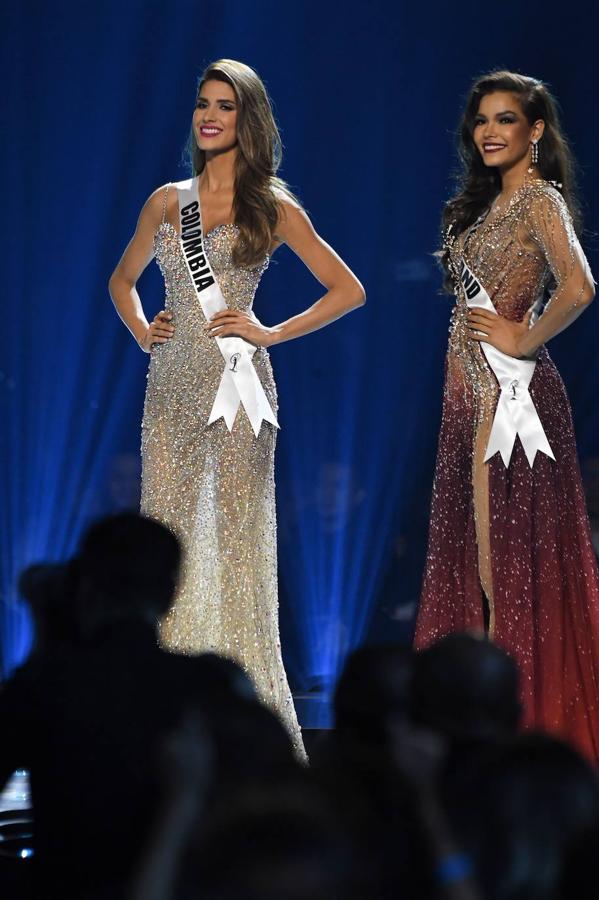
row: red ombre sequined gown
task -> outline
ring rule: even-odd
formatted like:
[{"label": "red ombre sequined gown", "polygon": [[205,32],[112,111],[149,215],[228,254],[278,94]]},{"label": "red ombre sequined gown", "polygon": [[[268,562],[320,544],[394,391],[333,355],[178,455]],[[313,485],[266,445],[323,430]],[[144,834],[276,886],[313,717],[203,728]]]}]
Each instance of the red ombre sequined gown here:
[{"label": "red ombre sequined gown", "polygon": [[[498,395],[498,384],[478,344],[468,339],[466,298],[460,285],[450,331],[442,419],[432,500],[428,553],[415,638],[419,648],[450,632],[465,629],[484,631],[485,594],[489,612],[489,636],[512,655],[520,666],[526,725],[546,729],[572,741],[589,756],[599,760],[599,576],[583,494],[570,408],[563,382],[546,349],[541,348],[529,390],[556,461],[538,451],[532,469],[517,438],[508,469],[498,454],[483,462]],[[450,245],[450,261],[456,273],[463,259],[485,287],[499,315],[520,321],[551,281],[556,285],[549,302],[574,306],[580,300],[585,264],[563,197],[549,183],[534,180],[517,190],[507,211],[480,220]]]}]

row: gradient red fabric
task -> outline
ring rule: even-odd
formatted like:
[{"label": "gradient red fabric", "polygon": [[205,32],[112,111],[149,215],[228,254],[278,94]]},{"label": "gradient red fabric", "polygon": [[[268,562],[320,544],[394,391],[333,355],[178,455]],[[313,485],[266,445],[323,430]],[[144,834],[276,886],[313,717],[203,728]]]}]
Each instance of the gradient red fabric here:
[{"label": "gradient red fabric", "polygon": [[[514,657],[520,667],[525,725],[545,729],[571,741],[591,759],[599,760],[599,575],[583,493],[570,408],[564,385],[545,347],[541,349],[529,390],[556,461],[539,452],[531,468],[518,437],[507,469],[499,454],[482,463],[488,432],[498,395],[498,385],[477,343],[470,340],[466,327],[466,300],[458,288],[447,359],[442,421],[432,498],[428,553],[414,643],[418,649],[451,632],[468,629],[485,632],[485,605],[491,613],[489,637]],[[547,183],[533,183],[519,191],[507,212],[491,221],[484,219],[450,246],[454,267],[463,259],[482,282],[500,315],[520,320],[552,277],[556,288],[550,302],[576,303],[576,270],[584,261],[563,200]]]}]

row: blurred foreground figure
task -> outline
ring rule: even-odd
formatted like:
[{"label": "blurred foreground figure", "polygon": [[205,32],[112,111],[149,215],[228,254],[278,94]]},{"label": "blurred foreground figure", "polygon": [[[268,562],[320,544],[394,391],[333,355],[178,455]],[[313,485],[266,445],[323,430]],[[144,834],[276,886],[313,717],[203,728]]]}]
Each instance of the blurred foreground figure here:
[{"label": "blurred foreground figure", "polygon": [[410,703],[412,715],[415,721],[443,735],[449,742],[470,743],[500,740],[515,734],[521,718],[518,671],[515,663],[505,652],[487,640],[464,633],[457,633],[448,636],[415,655]]},{"label": "blurred foreground figure", "polygon": [[594,900],[599,896],[597,878],[597,855],[599,851],[599,785],[595,770],[572,748],[548,735],[530,734],[517,738],[507,746],[480,772],[470,806],[468,827],[462,838],[475,860],[478,877],[487,900]]},{"label": "blurred foreground figure", "polygon": [[437,736],[442,741],[444,749],[443,757],[435,775],[436,791],[459,837],[469,825],[471,812],[469,802],[477,793],[480,773],[501,748],[516,735],[521,717],[519,678],[516,664],[507,654],[486,639],[469,634],[454,633],[414,655],[413,673],[410,702],[412,721],[417,727]]},{"label": "blurred foreground figure", "polygon": [[334,699],[335,729],[312,755],[312,767],[316,779],[340,821],[353,847],[355,884],[361,884],[365,897],[414,900],[424,897],[448,897],[472,900],[478,896],[469,881],[470,867],[461,865],[451,886],[446,886],[442,874],[447,861],[460,858],[443,811],[437,801],[434,779],[443,758],[444,745],[435,733],[414,725],[410,717],[413,670],[413,654],[400,646],[362,647],[350,656],[337,686]]},{"label": "blurred foreground figure", "polygon": [[29,665],[46,655],[63,649],[72,648],[78,637],[74,603],[75,599],[74,594],[77,584],[77,576],[73,565],[58,563],[31,565],[21,573],[18,585],[19,593],[27,603],[33,620],[34,634],[33,644],[28,659]]},{"label": "blurred foreground figure", "polygon": [[69,615],[62,616],[71,646],[57,640],[28,662],[1,688],[0,784],[17,768],[30,769],[35,828],[35,866],[39,897],[120,897],[148,832],[159,793],[155,754],[159,738],[175,726],[186,702],[217,691],[226,696],[240,689],[252,693],[246,678],[239,672],[237,683],[221,665],[202,658],[182,658],[159,649],[155,626],[168,608],[175,588],[180,554],[177,538],[157,522],[132,514],[121,514],[93,525],[83,539],[70,584]]},{"label": "blurred foreground figure", "polygon": [[450,822],[453,835],[472,864],[472,871],[486,900],[590,900],[599,896],[594,870],[599,849],[599,786],[595,771],[573,748],[549,736],[532,733],[518,736],[521,716],[519,678],[515,662],[494,644],[470,634],[451,634],[414,656],[410,714],[415,724],[438,735],[445,743],[445,756],[434,777],[436,794]]}]

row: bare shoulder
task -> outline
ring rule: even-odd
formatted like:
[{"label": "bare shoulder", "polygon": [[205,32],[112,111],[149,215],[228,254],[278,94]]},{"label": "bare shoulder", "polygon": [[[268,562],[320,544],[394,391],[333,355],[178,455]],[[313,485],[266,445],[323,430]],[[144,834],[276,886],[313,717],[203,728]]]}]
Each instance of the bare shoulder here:
[{"label": "bare shoulder", "polygon": [[286,242],[294,236],[298,237],[302,235],[314,234],[314,230],[311,222],[307,214],[299,202],[293,197],[283,190],[276,188],[275,192],[278,204],[278,212],[277,235],[280,239]]},{"label": "bare shoulder", "polygon": [[279,186],[274,186],[272,189],[282,215],[289,209],[301,210],[302,208],[300,203],[290,192]]},{"label": "bare shoulder", "polygon": [[163,218],[163,213],[166,209],[166,218],[173,211],[177,203],[176,191],[172,183],[167,183],[154,190],[150,195],[142,208],[139,220],[157,229]]}]

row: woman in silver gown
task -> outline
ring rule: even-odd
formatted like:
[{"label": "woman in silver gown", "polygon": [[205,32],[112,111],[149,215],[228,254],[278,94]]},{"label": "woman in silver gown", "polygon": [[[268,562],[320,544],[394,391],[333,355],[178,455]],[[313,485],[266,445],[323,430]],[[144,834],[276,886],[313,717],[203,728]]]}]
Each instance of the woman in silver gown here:
[{"label": "woman in silver gown", "polygon": [[[142,429],[142,511],[168,525],[180,537],[184,548],[183,572],[173,606],[161,625],[161,643],[176,652],[195,653],[210,650],[235,658],[251,676],[261,697],[282,717],[300,754],[304,749],[282,661],[278,625],[274,460],[277,398],[267,347],[314,331],[364,303],[364,290],[356,277],[315,231],[300,205],[276,174],[280,159],[280,140],[264,85],[252,68],[235,61],[223,59],[209,66],[200,80],[190,139],[194,178],[157,189],[144,205],[134,235],[110,280],[110,292],[117,311],[141,347],[151,355]],[[292,248],[326,289],[325,294],[304,312],[272,328],[261,325],[252,312],[253,297],[273,253],[283,242]],[[148,324],[135,285],[154,255],[164,276],[166,289],[165,308]],[[246,389],[235,393],[238,376],[246,378]]]}]

